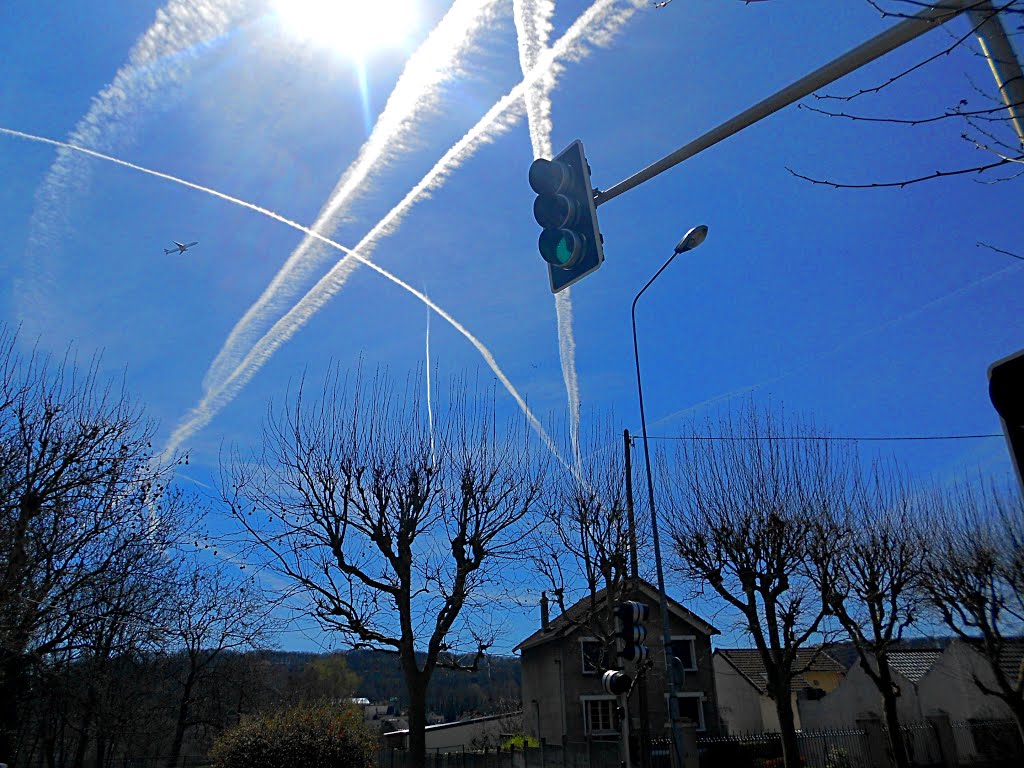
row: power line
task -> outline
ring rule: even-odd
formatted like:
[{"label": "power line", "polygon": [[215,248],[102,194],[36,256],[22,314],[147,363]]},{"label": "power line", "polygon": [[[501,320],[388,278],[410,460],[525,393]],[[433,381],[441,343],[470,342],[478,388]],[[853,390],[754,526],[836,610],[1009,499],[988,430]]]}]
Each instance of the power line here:
[{"label": "power line", "polygon": [[[702,435],[676,436],[648,436],[648,440],[699,441],[813,441],[834,442],[872,442],[923,441],[941,441],[1004,438],[1004,434],[998,433],[989,434],[941,435],[901,435],[879,436],[834,436],[812,435],[802,436],[798,435],[776,436],[724,436]],[[637,437],[632,435],[633,440]]]}]

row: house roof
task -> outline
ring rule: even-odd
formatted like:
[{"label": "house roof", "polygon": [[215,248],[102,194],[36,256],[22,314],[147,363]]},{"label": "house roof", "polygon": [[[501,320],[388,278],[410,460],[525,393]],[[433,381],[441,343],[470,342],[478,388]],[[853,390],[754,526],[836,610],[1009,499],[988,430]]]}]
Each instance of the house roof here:
[{"label": "house roof", "polygon": [[[1009,638],[1003,640],[1003,646],[999,661],[999,665],[1009,680],[1014,682],[1019,681],[1024,674],[1024,638]],[[983,641],[979,638],[965,641],[966,645],[984,656],[984,648]]]},{"label": "house roof", "polygon": [[[589,597],[584,597],[549,622],[547,627],[539,629],[518,644],[514,650],[522,651],[565,636],[578,627],[585,619],[591,604]],[[698,631],[709,636],[719,634],[719,630],[681,604],[669,597],[668,602],[670,612],[688,623]],[[637,592],[651,602],[656,604],[660,599],[659,592],[654,586],[643,580],[639,580]],[[595,598],[598,604],[603,603],[606,593],[605,588],[595,592]],[[633,592],[632,597],[638,596]]]},{"label": "house roof", "polygon": [[[756,649],[717,649],[714,655],[719,655],[734,668],[754,687],[761,693],[766,693],[767,676],[760,652]],[[798,649],[794,668],[802,672],[827,672],[845,674],[846,669],[827,653],[819,648]],[[803,677],[797,676],[792,680],[792,687],[794,691],[812,687]]]},{"label": "house roof", "polygon": [[931,668],[934,663],[942,656],[942,651],[938,650],[918,649],[920,650],[890,650],[886,655],[890,668],[912,683],[918,683]]}]

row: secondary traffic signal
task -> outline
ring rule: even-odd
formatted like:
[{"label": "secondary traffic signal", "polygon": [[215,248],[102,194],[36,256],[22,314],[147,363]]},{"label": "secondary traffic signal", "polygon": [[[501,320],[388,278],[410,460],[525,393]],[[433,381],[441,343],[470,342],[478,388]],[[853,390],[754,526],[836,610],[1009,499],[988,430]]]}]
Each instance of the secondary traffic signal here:
[{"label": "secondary traffic signal", "polygon": [[599,268],[604,259],[602,240],[599,230],[589,168],[581,141],[575,140],[552,160],[536,159],[529,169],[529,183],[538,196],[534,203],[535,220],[544,228],[539,239],[539,249],[548,266],[551,289],[555,294]]},{"label": "secondary traffic signal", "polygon": [[627,601],[617,605],[615,609],[616,625],[615,637],[619,656],[626,660],[640,662],[646,659],[649,653],[649,649],[644,643],[647,633],[646,626],[642,623],[648,620],[650,612],[647,604],[631,601]]},{"label": "secondary traffic signal", "polygon": [[602,688],[608,693],[616,696],[628,693],[632,685],[632,678],[627,674],[621,671],[613,670],[608,670],[602,676]]},{"label": "secondary traffic signal", "polygon": [[1003,427],[1021,486],[1024,493],[1024,350],[992,364],[988,370],[990,399],[1001,418]]}]

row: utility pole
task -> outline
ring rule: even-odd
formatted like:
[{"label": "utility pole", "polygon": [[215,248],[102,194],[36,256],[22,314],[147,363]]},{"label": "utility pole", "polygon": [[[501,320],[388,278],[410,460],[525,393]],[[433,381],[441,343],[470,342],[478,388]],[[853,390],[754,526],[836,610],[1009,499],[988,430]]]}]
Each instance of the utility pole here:
[{"label": "utility pole", "polygon": [[804,97],[828,85],[910,41],[958,16],[966,11],[992,70],[1002,97],[1010,112],[1011,119],[1019,136],[1024,142],[1024,81],[1019,64],[998,14],[989,0],[942,0],[897,24],[791,84],[626,179],[603,191],[595,191],[594,204],[599,206]]},{"label": "utility pole", "polygon": [[[628,429],[624,429],[624,445],[626,497],[629,528],[631,575],[634,586],[639,584],[637,544],[633,492],[631,455],[632,439]],[[646,768],[650,762],[650,736],[647,676],[647,660],[637,664],[637,687],[639,699],[640,737],[640,757],[639,764],[641,768]]]}]

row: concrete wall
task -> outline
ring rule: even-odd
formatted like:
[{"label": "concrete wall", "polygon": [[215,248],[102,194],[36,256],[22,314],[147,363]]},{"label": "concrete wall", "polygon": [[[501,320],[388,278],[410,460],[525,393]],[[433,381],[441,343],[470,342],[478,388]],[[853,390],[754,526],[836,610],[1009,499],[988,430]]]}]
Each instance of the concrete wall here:
[{"label": "concrete wall", "polygon": [[1012,713],[1006,705],[996,697],[983,694],[974,681],[974,675],[990,688],[996,688],[994,678],[984,658],[961,642],[953,641],[918,684],[919,695],[924,705],[926,715],[936,711],[946,712],[953,723],[973,719],[995,719],[1012,717]]},{"label": "concrete wall", "polygon": [[[799,699],[799,706],[803,727],[808,730],[853,727],[858,719],[884,718],[881,696],[877,688],[858,663],[849,670],[844,681],[834,690],[818,700]],[[900,696],[897,701],[897,709],[902,722],[918,722],[925,719],[918,690],[910,681],[893,671],[894,680],[900,688]]]},{"label": "concrete wall", "polygon": [[713,662],[718,698],[719,712],[723,727],[730,735],[749,732],[760,732],[765,731],[760,698],[747,679],[740,674],[734,667],[720,656],[715,656]]}]

